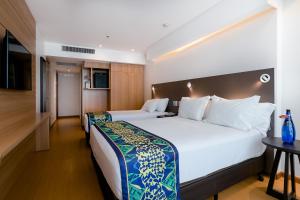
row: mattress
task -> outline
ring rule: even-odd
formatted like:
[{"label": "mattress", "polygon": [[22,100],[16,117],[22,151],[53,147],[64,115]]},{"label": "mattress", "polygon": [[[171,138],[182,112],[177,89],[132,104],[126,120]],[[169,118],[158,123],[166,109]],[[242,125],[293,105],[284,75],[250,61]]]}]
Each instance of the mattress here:
[{"label": "mattress", "polygon": [[[198,121],[191,120],[178,117],[161,118],[157,118],[138,121],[128,121],[132,124],[150,132],[166,139],[175,145],[179,154],[180,184],[198,178],[203,177],[211,173],[249,159],[261,156],[265,150],[265,146],[261,143],[261,139],[266,136],[255,130],[246,132],[235,129]],[[114,151],[94,126],[91,126],[91,133],[90,144],[95,158],[113,192],[117,198],[122,199],[122,192],[120,170],[118,159]]]},{"label": "mattress", "polygon": [[[125,121],[132,120],[141,120],[151,118],[156,118],[157,116],[166,114],[166,112],[156,112],[158,111],[152,112],[148,112],[141,110],[126,110],[122,111],[107,111],[111,114],[112,118],[112,121],[117,121],[121,120]],[[84,116],[84,127],[86,132],[89,132],[88,122],[88,118],[86,113]]]}]

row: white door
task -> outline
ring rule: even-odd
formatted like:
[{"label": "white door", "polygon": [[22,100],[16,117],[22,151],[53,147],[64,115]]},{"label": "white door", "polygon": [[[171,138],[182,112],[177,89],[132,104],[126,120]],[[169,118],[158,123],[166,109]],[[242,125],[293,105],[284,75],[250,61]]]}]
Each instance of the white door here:
[{"label": "white door", "polygon": [[58,102],[58,117],[75,116],[80,116],[80,74],[78,73],[69,73],[59,72],[58,75],[57,88]]}]

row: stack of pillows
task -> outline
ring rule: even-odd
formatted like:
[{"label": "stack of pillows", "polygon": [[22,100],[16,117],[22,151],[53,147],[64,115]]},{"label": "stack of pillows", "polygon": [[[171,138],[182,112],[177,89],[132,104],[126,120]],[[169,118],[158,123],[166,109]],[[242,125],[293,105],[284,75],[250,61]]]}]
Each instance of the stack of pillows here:
[{"label": "stack of pillows", "polygon": [[[179,108],[178,116],[184,118],[200,121],[202,120],[209,123],[235,128],[240,130],[247,131],[255,129],[262,133],[262,134],[266,134],[270,126],[271,116],[275,109],[275,105],[271,103],[259,103],[260,99],[260,96],[254,96],[247,98],[230,100],[226,99],[216,96],[204,96],[206,97],[196,98],[182,97]],[[153,99],[146,102],[142,109],[149,112],[157,111],[164,112],[168,104],[168,99]]]},{"label": "stack of pillows", "polygon": [[271,103],[259,103],[260,99],[260,96],[253,96],[248,98],[242,99],[228,100],[216,96],[212,96],[211,104],[207,111],[207,115],[205,117],[205,121],[215,124],[231,127],[241,130],[246,131],[250,130],[255,129],[264,134],[266,134],[270,126],[271,116],[275,109],[275,105]]},{"label": "stack of pillows", "polygon": [[149,112],[153,112],[156,111],[161,112],[165,112],[166,109],[168,104],[169,100],[168,98],[165,98],[161,99],[155,99],[147,100],[143,106],[141,110]]}]

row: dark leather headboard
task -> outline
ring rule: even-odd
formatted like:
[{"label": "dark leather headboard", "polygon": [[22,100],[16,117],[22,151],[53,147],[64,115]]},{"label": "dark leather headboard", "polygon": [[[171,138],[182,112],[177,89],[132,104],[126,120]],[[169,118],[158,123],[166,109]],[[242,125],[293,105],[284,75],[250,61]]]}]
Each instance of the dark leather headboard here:
[{"label": "dark leather headboard", "polygon": [[[180,101],[181,97],[191,96],[194,97],[198,97],[210,95],[210,96],[215,95],[226,98],[230,99],[239,98],[243,98],[255,95],[261,95],[261,102],[269,102],[274,103],[274,68],[252,71],[237,73],[215,76],[186,80],[171,82],[155,84],[152,85],[154,89],[152,91],[152,98],[169,98],[170,100],[167,111],[176,112],[178,111],[178,106],[173,106],[173,101]],[[273,158],[272,150],[268,150],[267,154],[266,165],[266,171],[270,170],[271,165]],[[263,74],[269,74],[271,78],[268,83],[262,83],[260,80],[260,76]],[[274,136],[274,115],[272,118],[271,130],[268,133],[269,136]],[[191,82],[191,90],[187,86],[187,82]]]},{"label": "dark leather headboard", "polygon": [[[237,73],[215,76],[192,79],[165,83],[153,84],[154,90],[152,90],[152,98],[164,98],[168,97],[171,101],[169,103],[168,109],[172,109],[172,101],[179,101],[181,97],[190,96],[198,97],[210,95],[210,96],[215,95],[226,98],[230,99],[239,98],[243,98],[251,96],[256,94],[261,96],[261,102],[274,102],[274,68],[260,70]],[[260,76],[263,74],[269,74],[271,78],[270,82],[266,83],[260,82]],[[191,82],[192,87],[190,90],[187,86],[187,82]]]}]

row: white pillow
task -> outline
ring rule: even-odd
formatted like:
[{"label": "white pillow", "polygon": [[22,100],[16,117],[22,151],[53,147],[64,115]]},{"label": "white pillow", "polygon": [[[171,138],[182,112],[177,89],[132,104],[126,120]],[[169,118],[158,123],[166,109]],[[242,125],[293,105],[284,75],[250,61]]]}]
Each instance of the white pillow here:
[{"label": "white pillow", "polygon": [[166,109],[168,104],[169,100],[168,98],[162,98],[164,99],[159,99],[156,110],[159,112],[165,112]]},{"label": "white pillow", "polygon": [[247,120],[248,118],[253,129],[255,129],[265,136],[269,129],[271,120],[271,116],[274,111],[276,107],[274,104],[270,103],[260,103],[249,107],[246,113],[245,113]]},{"label": "white pillow", "polygon": [[214,102],[217,101],[233,101],[233,102],[242,100],[246,100],[250,102],[259,103],[260,99],[260,96],[254,95],[254,96],[243,99],[230,99],[232,100],[226,99],[215,95],[213,96],[212,96],[208,104],[204,113],[204,114],[203,118],[206,119],[208,115],[208,114],[210,111],[211,105],[214,100]]},{"label": "white pillow", "polygon": [[256,95],[246,98],[240,99],[226,99],[215,95],[211,97],[212,101],[230,101],[234,102],[239,101],[246,101],[255,103],[259,103],[260,99],[260,96]]},{"label": "white pillow", "polygon": [[203,117],[204,119],[207,118],[208,113],[210,110],[210,109],[212,102],[212,98],[211,96],[206,107],[204,113]]},{"label": "white pillow", "polygon": [[141,110],[149,112],[154,112],[156,109],[159,101],[156,99],[150,99],[152,100],[147,100],[144,104]]},{"label": "white pillow", "polygon": [[204,113],[206,107],[209,101],[210,97],[208,96],[200,98],[194,98],[182,97],[179,107],[178,117],[179,115],[179,117],[191,119],[196,120],[202,120]]},{"label": "white pillow", "polygon": [[258,96],[254,96],[249,98],[241,99],[230,100],[224,99],[214,96],[212,99],[211,105],[209,110],[207,114],[206,121],[215,124],[231,127],[242,130],[246,131],[251,130],[252,126],[249,120],[245,114],[248,110],[248,108],[254,105],[258,104],[260,97]]}]

